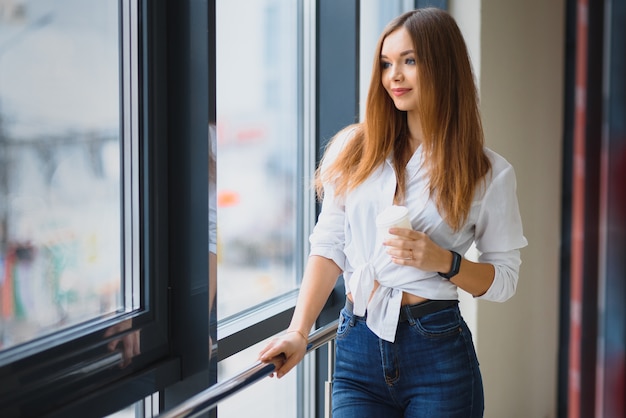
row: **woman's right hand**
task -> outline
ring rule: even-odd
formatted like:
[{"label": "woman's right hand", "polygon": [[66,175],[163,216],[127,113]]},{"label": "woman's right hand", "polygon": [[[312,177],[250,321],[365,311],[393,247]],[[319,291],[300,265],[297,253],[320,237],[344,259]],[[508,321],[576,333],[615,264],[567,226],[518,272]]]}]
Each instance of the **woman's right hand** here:
[{"label": "woman's right hand", "polygon": [[[306,354],[306,349],[308,342],[305,338],[304,334],[299,331],[287,331],[287,333],[279,337],[272,339],[259,354],[259,360],[267,363],[272,362],[276,365],[276,369],[272,375],[281,378],[300,362]],[[274,361],[282,355],[284,358],[282,362]]]}]

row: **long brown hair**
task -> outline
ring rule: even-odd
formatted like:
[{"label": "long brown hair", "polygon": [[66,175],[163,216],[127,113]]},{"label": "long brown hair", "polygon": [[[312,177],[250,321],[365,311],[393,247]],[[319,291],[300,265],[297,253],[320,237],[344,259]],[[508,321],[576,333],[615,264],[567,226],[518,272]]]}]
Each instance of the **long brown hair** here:
[{"label": "long brown hair", "polygon": [[465,42],[455,20],[446,12],[432,7],[408,12],[391,21],[383,31],[377,44],[363,122],[346,128],[355,130],[352,138],[327,170],[317,169],[316,186],[321,197],[322,182],[333,181],[337,195],[341,196],[359,185],[392,153],[397,180],[396,203],[404,202],[406,186],[406,164],[411,156],[406,112],[398,111],[382,84],[380,58],[383,42],[389,34],[402,27],[410,33],[416,53],[420,85],[418,109],[424,136],[422,144],[429,176],[430,194],[442,216],[453,229],[458,230],[467,219],[476,187],[490,169],[490,163],[483,150],[484,140],[478,105],[478,95]]}]

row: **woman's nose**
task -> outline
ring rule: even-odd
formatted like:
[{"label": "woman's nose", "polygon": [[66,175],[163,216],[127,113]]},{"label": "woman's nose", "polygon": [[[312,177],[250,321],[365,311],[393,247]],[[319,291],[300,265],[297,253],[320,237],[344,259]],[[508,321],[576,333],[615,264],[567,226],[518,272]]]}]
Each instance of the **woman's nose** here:
[{"label": "woman's nose", "polygon": [[401,72],[398,66],[392,66],[391,71],[391,76],[394,81],[397,81],[401,79],[402,77],[402,70]]}]

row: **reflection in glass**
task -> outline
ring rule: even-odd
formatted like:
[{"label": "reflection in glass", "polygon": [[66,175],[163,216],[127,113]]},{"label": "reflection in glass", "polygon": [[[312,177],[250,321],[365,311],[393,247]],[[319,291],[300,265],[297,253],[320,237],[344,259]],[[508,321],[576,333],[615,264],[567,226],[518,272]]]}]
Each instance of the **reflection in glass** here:
[{"label": "reflection in glass", "polygon": [[81,0],[0,0],[0,351],[67,327],[117,311],[124,306],[121,296],[120,127],[118,0],[88,2]]},{"label": "reflection in glass", "polygon": [[216,197],[217,193],[216,174],[216,145],[217,141],[216,134],[215,125],[209,124],[208,165],[209,169],[208,176],[208,221],[209,229],[208,233],[209,247],[209,253],[208,257],[209,263],[209,345],[210,371],[216,371],[217,357],[217,272],[217,201]]},{"label": "reflection in glass", "polygon": [[296,288],[297,218],[298,143],[300,137],[298,119],[299,82],[298,75],[298,2],[291,0],[223,0],[216,3],[217,24],[217,121],[218,285],[218,317],[224,318],[285,293]]}]

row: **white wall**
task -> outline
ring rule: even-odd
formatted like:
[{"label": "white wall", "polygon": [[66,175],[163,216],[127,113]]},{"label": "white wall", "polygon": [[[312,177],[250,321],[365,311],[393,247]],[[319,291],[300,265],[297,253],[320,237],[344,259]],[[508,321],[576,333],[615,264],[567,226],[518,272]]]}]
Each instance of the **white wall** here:
[{"label": "white wall", "polygon": [[507,158],[516,169],[520,207],[529,246],[522,251],[522,265],[517,293],[512,299],[502,304],[482,301],[475,303],[475,337],[484,380],[486,403],[485,417],[510,418],[543,418],[556,417],[557,385],[559,276],[563,103],[563,81],[565,0],[450,0],[450,10],[457,19],[467,39],[479,80],[482,112],[487,145]]}]

